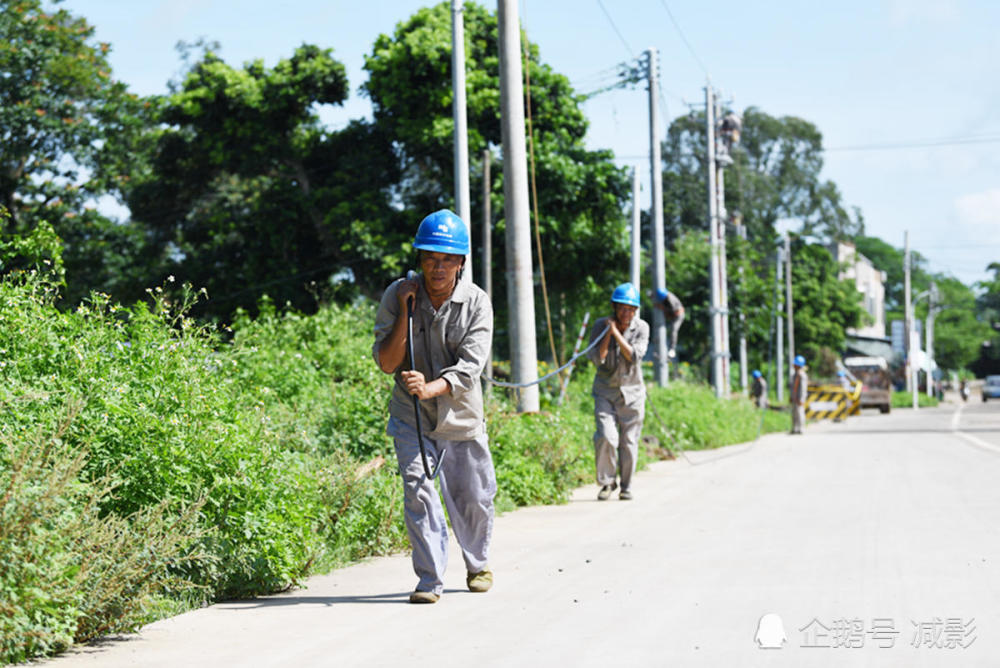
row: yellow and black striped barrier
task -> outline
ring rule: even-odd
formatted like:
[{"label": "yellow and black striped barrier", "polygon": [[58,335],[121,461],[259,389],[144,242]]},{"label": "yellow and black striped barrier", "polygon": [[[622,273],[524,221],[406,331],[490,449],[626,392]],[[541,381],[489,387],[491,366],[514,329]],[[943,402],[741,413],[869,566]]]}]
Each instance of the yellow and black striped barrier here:
[{"label": "yellow and black striped barrier", "polygon": [[861,383],[856,383],[853,388],[847,389],[838,385],[811,385],[808,389],[805,407],[805,414],[808,419],[827,419],[840,420],[850,415],[856,415],[860,413],[860,403]]}]

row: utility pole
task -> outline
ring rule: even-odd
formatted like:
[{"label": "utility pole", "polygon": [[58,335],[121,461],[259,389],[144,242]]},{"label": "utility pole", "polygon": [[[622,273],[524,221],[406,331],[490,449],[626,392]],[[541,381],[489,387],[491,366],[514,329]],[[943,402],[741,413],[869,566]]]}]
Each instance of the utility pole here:
[{"label": "utility pole", "polygon": [[[745,329],[745,310],[741,302],[739,313],[739,345],[740,381],[741,392],[745,397],[748,393],[747,351],[747,347]],[[734,213],[734,220],[738,236],[745,242],[747,239],[747,232],[746,228],[742,223],[742,215],[738,211]],[[742,262],[738,269],[739,279],[742,287],[743,281],[744,268]]]},{"label": "utility pole", "polygon": [[483,216],[482,223],[482,286],[492,304],[493,293],[492,286],[492,242],[491,231],[492,225],[491,202],[491,169],[492,155],[488,148],[482,151],[482,175],[483,180],[482,193]]},{"label": "utility pole", "polygon": [[710,234],[710,304],[712,347],[712,376],[716,397],[721,398],[725,392],[725,375],[723,365],[723,335],[720,310],[721,300],[719,250],[720,246],[718,231],[718,204],[716,182],[715,111],[714,92],[709,81],[706,85],[707,178],[708,184],[708,222]]},{"label": "utility pole", "polygon": [[[492,274],[491,197],[491,162],[492,156],[488,148],[482,151],[482,177],[483,181],[482,190],[483,217],[482,224],[482,286],[491,304],[493,295],[492,284]],[[493,375],[492,352],[486,366],[486,377],[492,379]],[[487,392],[491,387],[491,383],[486,384]]]},{"label": "utility pole", "polygon": [[[647,74],[649,98],[650,147],[652,234],[652,286],[654,290],[665,290],[665,249],[662,202],[662,165],[660,139],[658,125],[658,70],[656,49],[650,47],[647,51]],[[657,384],[663,388],[669,383],[669,361],[667,355],[667,336],[665,315],[660,309],[654,308],[654,337],[655,343],[654,366],[654,374]]]},{"label": "utility pole", "polygon": [[776,326],[776,379],[775,386],[777,403],[781,403],[783,399],[785,381],[783,359],[783,325],[781,292],[780,288],[783,280],[783,249],[780,245],[776,250],[776,260],[774,294],[774,315]]},{"label": "utility pole", "polygon": [[[716,214],[719,260],[719,315],[721,326],[722,360],[724,397],[731,393],[730,365],[731,355],[729,326],[727,257],[726,244],[728,213],[725,204],[725,187],[724,168],[732,162],[725,143],[716,132],[713,136],[716,152],[715,160],[717,172],[716,195],[717,199]],[[718,96],[714,94],[716,130],[720,127],[722,117]]]},{"label": "utility pole", "polygon": [[[520,29],[517,0],[498,0],[502,144],[504,164],[504,187],[506,227],[506,269],[508,288],[508,301],[511,318],[509,323],[511,350],[511,369],[514,383],[532,383],[538,379],[532,272],[532,264],[525,129],[523,77],[521,62]],[[537,412],[539,408],[539,392],[536,384],[518,391],[518,412]]]},{"label": "utility pole", "polygon": [[790,240],[790,235],[786,232],[784,243],[785,278],[786,280],[786,302],[787,324],[789,371],[791,372],[793,366],[795,354],[794,325],[793,300],[792,271],[792,260]]},{"label": "utility pole", "polygon": [[633,187],[632,198],[633,205],[632,210],[631,246],[630,282],[639,290],[640,285],[641,250],[639,193],[640,191],[638,169],[633,167],[632,174]]},{"label": "utility pole", "polygon": [[[462,0],[452,0],[452,71],[454,138],[454,179],[456,212],[466,225],[471,243],[472,235],[469,176],[469,165],[467,125],[464,29]],[[466,258],[463,274],[466,280],[472,282],[473,260],[470,242],[470,251]]]},{"label": "utility pole", "polygon": [[911,304],[910,249],[909,251],[908,231],[904,231],[904,341],[905,375],[906,389],[915,395],[916,391],[912,383],[912,359],[911,340],[913,328]]},{"label": "utility pole", "polygon": [[934,351],[934,324],[936,313],[938,298],[936,282],[932,282],[930,286],[928,309],[925,349],[928,361],[927,396],[934,396],[933,368],[935,362]]}]

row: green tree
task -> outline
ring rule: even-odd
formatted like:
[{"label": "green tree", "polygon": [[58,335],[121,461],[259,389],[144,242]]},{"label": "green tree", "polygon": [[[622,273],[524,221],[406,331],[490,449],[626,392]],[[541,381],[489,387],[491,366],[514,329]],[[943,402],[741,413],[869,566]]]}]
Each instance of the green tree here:
[{"label": "green tree", "polygon": [[[857,236],[853,241],[858,252],[870,260],[875,268],[886,272],[885,292],[886,321],[904,318],[904,289],[905,283],[904,254],[903,249],[894,247],[878,237]],[[911,292],[915,295],[929,288],[932,278],[926,258],[918,252],[911,250]]]},{"label": "green tree", "polygon": [[209,291],[202,313],[223,317],[242,307],[253,311],[261,294],[267,291],[278,304],[289,303],[305,311],[315,307],[313,292],[332,281],[342,287],[352,285],[352,278],[364,287],[367,277],[392,265],[392,240],[385,239],[380,226],[394,217],[389,188],[397,178],[392,146],[378,128],[358,121],[335,133],[322,128],[316,110],[319,104],[341,104],[349,92],[344,66],[332,57],[332,51],[305,44],[270,69],[258,60],[239,68],[231,67],[209,49],[193,66],[172,94],[157,101],[157,120],[163,127],[154,131],[144,165],[126,190],[133,217],[147,226],[157,245],[167,250],[170,260],[160,268],[160,280],[168,273]]},{"label": "green tree", "polygon": [[[614,165],[610,151],[589,151],[583,143],[588,124],[580,107],[584,97],[575,93],[565,77],[540,61],[539,49],[522,35],[522,42],[527,45],[531,103],[530,107],[541,242],[548,292],[557,327],[564,326],[562,338],[568,347],[585,309],[605,311],[612,287],[628,277],[625,207],[630,186],[623,170]],[[412,237],[416,220],[440,207],[453,207],[453,186],[451,58],[451,3],[443,2],[419,11],[397,26],[392,35],[380,35],[365,63],[370,78],[363,88],[373,103],[375,123],[394,138],[404,176],[397,189],[401,205],[412,214],[397,233]],[[471,1],[464,5],[469,151],[472,156],[501,145],[497,16]],[[495,293],[504,295],[502,167],[494,166],[492,206],[498,218],[493,238]],[[473,192],[480,192],[482,177],[477,160],[473,167]],[[497,298],[498,322],[505,321],[506,302]],[[473,220],[480,220],[481,201],[472,210]],[[544,327],[544,318],[536,319]]]},{"label": "green tree", "polygon": [[145,242],[141,236],[96,211],[97,198],[116,192],[104,164],[115,157],[109,140],[134,134],[141,126],[144,101],[128,92],[124,84],[113,79],[107,57],[110,45],[93,41],[94,30],[86,21],[59,7],[47,12],[40,0],[8,0],[0,4],[0,203],[9,213],[0,230],[6,235],[27,235],[45,221],[63,241],[69,300],[74,302],[93,288],[112,290],[121,285],[129,257],[139,253]]},{"label": "green tree", "polygon": [[[748,364],[750,368],[764,368],[772,356],[773,265],[748,243],[738,239],[731,239],[727,245],[727,262],[729,278],[729,311],[730,349],[737,359],[741,312],[745,317],[743,324],[748,346]],[[707,270],[709,263],[709,246],[706,234],[690,231],[682,234],[666,258],[666,274],[669,278],[668,289],[681,297],[685,307],[685,320],[680,331],[678,347],[681,360],[693,364],[702,378],[708,379],[710,375],[711,332],[709,326],[710,289]]]},{"label": "green tree", "polygon": [[818,244],[808,244],[797,237],[792,244],[792,269],[794,320],[796,353],[803,354],[808,360],[820,359],[823,350],[842,351],[846,338],[846,328],[860,326],[862,319],[861,296],[852,281],[838,279],[840,268],[827,248]]},{"label": "green tree", "polygon": [[[821,180],[822,158],[822,135],[814,124],[793,116],[774,118],[753,106],[743,112],[743,128],[740,144],[732,151],[733,165],[726,169],[726,206],[729,211],[741,211],[751,241],[767,254],[776,235],[776,223],[784,218],[801,220],[800,233],[804,236],[814,236],[825,242],[853,237],[863,231],[863,219],[859,210],[847,211],[835,183]],[[677,117],[671,124],[664,145],[664,213],[674,237],[683,229],[704,229],[707,224],[707,188],[705,184],[706,136],[704,112]]]},{"label": "green tree", "polygon": [[978,287],[982,292],[976,301],[977,313],[983,321],[994,325],[994,323],[1000,324],[1000,262],[991,262],[987,267],[987,271],[992,272],[994,276],[988,280],[979,282]]},{"label": "green tree", "polygon": [[[939,310],[935,318],[934,337],[934,346],[935,360],[940,368],[957,370],[966,368],[977,359],[982,343],[990,339],[992,331],[987,323],[976,318],[976,297],[971,289],[957,279],[950,277],[936,276],[935,280],[939,293]],[[918,317],[924,317],[926,306],[917,311]]]}]

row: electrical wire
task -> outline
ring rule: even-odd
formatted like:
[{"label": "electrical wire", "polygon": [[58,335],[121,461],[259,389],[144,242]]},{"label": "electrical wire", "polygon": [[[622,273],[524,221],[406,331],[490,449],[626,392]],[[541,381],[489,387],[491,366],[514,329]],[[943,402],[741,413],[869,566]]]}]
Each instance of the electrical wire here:
[{"label": "electrical wire", "polygon": [[597,2],[607,18],[613,29],[620,39],[632,58],[636,57],[634,52],[616,25],[610,14],[603,4],[602,0],[597,0]]},{"label": "electrical wire", "polygon": [[945,146],[986,144],[1000,142],[1000,135],[975,135],[973,136],[923,140],[889,142],[881,143],[852,145],[824,148],[825,152],[909,149],[914,148],[927,148]]},{"label": "electrical wire", "polygon": [[660,0],[661,4],[668,15],[672,23],[691,55],[702,70],[706,77],[710,77],[707,69],[687,39],[683,31],[673,15],[665,0]]}]

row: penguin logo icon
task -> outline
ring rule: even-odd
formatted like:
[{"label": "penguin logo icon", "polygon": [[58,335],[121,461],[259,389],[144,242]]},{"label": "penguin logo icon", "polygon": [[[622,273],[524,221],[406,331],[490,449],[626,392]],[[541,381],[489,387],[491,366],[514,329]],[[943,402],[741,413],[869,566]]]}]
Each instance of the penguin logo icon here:
[{"label": "penguin logo icon", "polygon": [[767,613],[760,617],[758,623],[755,637],[755,641],[760,649],[782,649],[783,645],[787,640],[782,621],[779,615],[772,613]]}]

